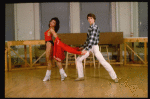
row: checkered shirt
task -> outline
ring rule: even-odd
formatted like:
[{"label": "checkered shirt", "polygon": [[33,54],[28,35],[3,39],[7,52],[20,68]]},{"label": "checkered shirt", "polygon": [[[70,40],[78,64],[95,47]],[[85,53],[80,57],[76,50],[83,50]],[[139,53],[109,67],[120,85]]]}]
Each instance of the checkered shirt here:
[{"label": "checkered shirt", "polygon": [[92,24],[91,27],[90,25],[88,29],[86,43],[85,41],[84,45],[82,45],[83,49],[84,47],[86,51],[89,51],[92,47],[93,45],[97,45],[99,42],[99,35],[100,31],[97,25],[94,24],[96,23]]}]

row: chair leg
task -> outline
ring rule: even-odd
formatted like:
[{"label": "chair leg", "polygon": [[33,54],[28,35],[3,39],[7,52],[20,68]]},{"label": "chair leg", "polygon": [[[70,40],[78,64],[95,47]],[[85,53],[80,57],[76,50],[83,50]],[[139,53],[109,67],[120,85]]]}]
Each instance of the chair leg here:
[{"label": "chair leg", "polygon": [[66,64],[65,69],[69,68],[68,67],[68,53],[67,51],[66,58]]},{"label": "chair leg", "polygon": [[98,63],[98,68],[100,68],[100,63]]},{"label": "chair leg", "polygon": [[110,62],[108,52],[108,47],[106,45],[107,55],[109,64]]},{"label": "chair leg", "polygon": [[[100,68],[100,63],[99,61],[98,68]],[[100,53],[101,51],[101,45],[100,47]]]},{"label": "chair leg", "polygon": [[[90,62],[93,60],[91,59],[90,57]],[[91,62],[90,65],[91,68],[92,64]]]},{"label": "chair leg", "polygon": [[95,60],[94,55],[93,53],[93,58],[94,68],[96,68],[95,65]]},{"label": "chair leg", "polygon": [[76,54],[74,54],[75,60],[76,69],[77,69],[76,58]]},{"label": "chair leg", "polygon": [[101,45],[100,47],[100,53],[101,51]]},{"label": "chair leg", "polygon": [[85,70],[86,59],[84,59],[84,68]]}]

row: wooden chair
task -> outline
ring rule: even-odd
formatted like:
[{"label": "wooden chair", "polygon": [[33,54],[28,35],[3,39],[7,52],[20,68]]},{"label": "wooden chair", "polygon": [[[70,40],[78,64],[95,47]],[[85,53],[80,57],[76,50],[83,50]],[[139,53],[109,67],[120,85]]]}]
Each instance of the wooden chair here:
[{"label": "wooden chair", "polygon": [[[110,63],[108,52],[108,45],[100,45],[99,48],[100,46],[100,51],[101,53],[101,48],[104,47],[106,48],[107,56],[108,62]],[[98,65],[98,68],[100,68],[100,62]]]},{"label": "wooden chair", "polygon": [[[85,68],[86,63],[93,63],[94,65],[94,69],[95,67],[95,58],[93,53],[91,51],[89,56],[89,58],[88,56],[85,60],[84,58],[84,70]],[[90,60],[87,60],[88,59]],[[91,67],[91,64],[90,65]]]},{"label": "wooden chair", "polygon": [[[75,63],[76,66],[76,54],[71,54],[73,53],[66,52],[66,64],[65,68],[68,68],[68,64],[71,63]],[[77,65],[76,68],[77,70]]]}]

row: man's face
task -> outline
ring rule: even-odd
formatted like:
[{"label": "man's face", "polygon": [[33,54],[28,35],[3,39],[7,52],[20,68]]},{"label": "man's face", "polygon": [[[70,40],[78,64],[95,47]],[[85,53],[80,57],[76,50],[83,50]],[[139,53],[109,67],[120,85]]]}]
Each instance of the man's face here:
[{"label": "man's face", "polygon": [[91,26],[95,21],[93,17],[92,17],[88,17],[88,21],[90,24]]}]

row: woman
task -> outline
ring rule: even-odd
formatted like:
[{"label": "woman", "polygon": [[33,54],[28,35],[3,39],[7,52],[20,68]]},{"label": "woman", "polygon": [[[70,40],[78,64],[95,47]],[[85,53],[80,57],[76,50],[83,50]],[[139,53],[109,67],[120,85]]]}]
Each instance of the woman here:
[{"label": "woman", "polygon": [[[56,33],[59,29],[59,23],[60,23],[58,18],[56,17],[55,17],[51,19],[49,23],[49,29],[43,34],[45,34],[46,48],[46,57],[48,65],[47,69],[46,74],[43,80],[44,81],[50,80],[50,78],[52,66],[53,51],[53,47],[54,45],[52,37],[53,36],[56,38],[58,38],[57,33]],[[58,66],[61,77],[61,80],[64,80],[67,76],[65,72],[62,67],[62,65],[60,61],[56,61],[57,66]],[[81,55],[82,54],[85,54],[86,52],[87,51],[82,51]]]}]

